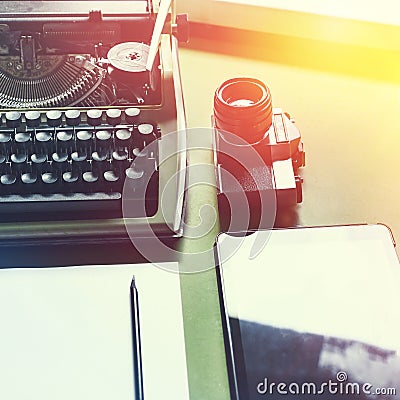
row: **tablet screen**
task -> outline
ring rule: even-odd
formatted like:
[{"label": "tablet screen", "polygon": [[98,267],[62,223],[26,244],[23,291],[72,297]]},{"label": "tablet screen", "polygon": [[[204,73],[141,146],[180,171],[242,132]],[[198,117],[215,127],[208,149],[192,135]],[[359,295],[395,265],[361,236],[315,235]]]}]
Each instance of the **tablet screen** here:
[{"label": "tablet screen", "polygon": [[400,312],[400,269],[389,230],[380,224],[351,226],[291,229],[273,231],[267,234],[265,248],[254,258],[248,259],[253,252],[257,233],[243,238],[223,234],[218,238],[217,255],[219,261],[220,287],[225,323],[225,338],[232,395],[240,399],[345,399],[400,398]]}]

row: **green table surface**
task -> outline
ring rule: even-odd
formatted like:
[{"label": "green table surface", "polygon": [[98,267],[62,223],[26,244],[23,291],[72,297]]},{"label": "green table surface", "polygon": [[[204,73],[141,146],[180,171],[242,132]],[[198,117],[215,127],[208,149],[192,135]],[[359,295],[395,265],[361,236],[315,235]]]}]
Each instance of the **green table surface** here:
[{"label": "green table surface", "polygon": [[[197,39],[180,51],[181,70],[188,124],[190,128],[210,127],[214,92],[222,82],[233,77],[247,76],[260,79],[270,87],[275,107],[281,107],[295,118],[297,126],[301,131],[306,151],[306,167],[302,169],[304,201],[295,209],[280,216],[284,224],[307,226],[381,222],[387,224],[392,230],[395,238],[400,238],[400,210],[398,203],[400,188],[398,173],[400,169],[400,125],[398,121],[400,102],[399,77],[393,72],[399,65],[399,54],[383,54],[379,49],[339,48],[334,44],[306,43],[293,39],[270,36],[257,43],[249,43],[248,47],[239,41],[237,46],[232,38],[224,44],[223,40]],[[212,251],[204,257],[205,271],[194,273],[191,254],[211,248],[218,231],[218,224],[214,224],[212,214],[204,211],[204,206],[216,206],[215,188],[201,183],[189,188],[188,195],[187,222],[189,226],[206,223],[211,229],[199,237],[183,239],[181,246],[186,253],[182,260],[182,269],[188,273],[182,274],[181,282],[190,394],[192,399],[229,399],[229,394],[215,273],[212,267]],[[189,165],[212,163],[212,153],[206,150],[191,150]],[[208,147],[211,142],[211,135],[206,132],[200,141]]]}]

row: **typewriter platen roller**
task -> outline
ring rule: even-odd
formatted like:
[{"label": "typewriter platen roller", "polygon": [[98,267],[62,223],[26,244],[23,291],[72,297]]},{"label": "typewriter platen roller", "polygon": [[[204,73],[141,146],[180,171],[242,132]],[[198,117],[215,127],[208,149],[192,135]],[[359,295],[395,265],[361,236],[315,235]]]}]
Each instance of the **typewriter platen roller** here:
[{"label": "typewriter platen roller", "polygon": [[[127,180],[133,185],[143,186],[142,178],[146,176],[145,208],[126,216],[140,236],[142,226],[151,223],[158,235],[179,235],[183,208],[184,174],[179,172],[186,165],[185,142],[185,121],[177,54],[177,40],[172,33],[176,26],[172,10],[164,26],[158,53],[151,71],[146,70],[146,62],[157,13],[151,0],[106,2],[77,1],[5,2],[0,13],[0,201],[0,240],[7,241],[15,237],[36,236],[40,233],[26,230],[25,222],[46,224],[46,235],[59,236],[59,222],[63,221],[64,232],[83,234],[75,220],[89,220],[85,234],[89,235],[103,231],[118,235],[125,231],[121,205],[123,188]],[[172,178],[176,189],[175,198],[168,200],[161,209],[160,201],[166,184]]]}]

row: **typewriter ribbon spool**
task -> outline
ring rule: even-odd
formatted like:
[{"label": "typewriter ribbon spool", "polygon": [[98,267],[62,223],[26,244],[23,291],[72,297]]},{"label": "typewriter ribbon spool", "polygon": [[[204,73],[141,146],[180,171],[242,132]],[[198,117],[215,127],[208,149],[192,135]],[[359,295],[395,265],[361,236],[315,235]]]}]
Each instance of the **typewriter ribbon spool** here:
[{"label": "typewriter ribbon spool", "polygon": [[157,63],[151,72],[146,70],[146,65],[149,53],[149,46],[144,43],[134,42],[125,42],[116,45],[109,50],[107,57],[110,63],[109,73],[116,79],[123,83],[135,81],[142,82],[148,82],[148,85],[153,91],[157,85],[156,78],[155,69],[159,67]]}]

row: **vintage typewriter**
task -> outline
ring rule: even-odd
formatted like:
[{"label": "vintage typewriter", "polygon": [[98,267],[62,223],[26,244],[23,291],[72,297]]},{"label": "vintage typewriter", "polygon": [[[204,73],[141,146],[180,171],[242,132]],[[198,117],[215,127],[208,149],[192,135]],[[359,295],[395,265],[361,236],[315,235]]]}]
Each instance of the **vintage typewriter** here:
[{"label": "vintage typewriter", "polygon": [[[148,225],[159,236],[172,237],[180,234],[184,206],[185,120],[177,54],[178,28],[181,37],[185,36],[185,18],[178,17],[178,26],[172,5],[164,21],[152,69],[145,69],[158,10],[151,0],[126,1],[40,1],[14,1],[1,3],[0,19],[0,246],[22,240],[30,242],[80,237],[124,236],[126,223],[138,235],[146,236]],[[123,198],[126,204],[123,214]],[[167,190],[169,197],[162,196]]]}]

